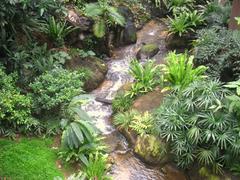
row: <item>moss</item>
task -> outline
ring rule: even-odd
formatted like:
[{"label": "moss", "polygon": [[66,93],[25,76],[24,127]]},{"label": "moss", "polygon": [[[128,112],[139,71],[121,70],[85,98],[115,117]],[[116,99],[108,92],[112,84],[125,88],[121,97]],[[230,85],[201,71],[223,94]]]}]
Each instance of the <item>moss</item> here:
[{"label": "moss", "polygon": [[139,155],[144,161],[151,163],[158,163],[163,161],[166,159],[167,151],[167,146],[166,144],[162,142],[154,136],[150,135],[145,135],[141,137],[138,137],[137,142],[135,146],[135,153]]},{"label": "moss", "polygon": [[1,177],[6,177],[13,180],[18,179],[23,180],[51,180],[55,177],[59,177],[63,178],[63,175],[56,166],[56,162],[57,158],[56,152],[51,148],[51,144],[54,142],[50,139],[39,139],[33,138],[29,139],[25,138],[21,138],[18,142],[9,140],[1,139],[0,142],[0,173]]},{"label": "moss", "polygon": [[155,51],[158,50],[158,45],[153,43],[149,44],[147,44],[142,47],[141,49],[142,53],[150,53]]}]

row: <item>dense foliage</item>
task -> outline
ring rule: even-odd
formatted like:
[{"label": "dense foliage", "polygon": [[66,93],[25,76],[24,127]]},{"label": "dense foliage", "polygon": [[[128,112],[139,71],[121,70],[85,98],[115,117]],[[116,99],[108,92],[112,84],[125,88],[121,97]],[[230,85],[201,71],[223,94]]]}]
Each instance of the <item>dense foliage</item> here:
[{"label": "dense foliage", "polygon": [[11,129],[16,130],[14,131],[26,130],[28,126],[30,126],[35,123],[35,122],[31,116],[31,109],[32,101],[31,97],[26,95],[22,94],[20,90],[16,85],[16,76],[13,75],[15,74],[7,75],[2,68],[0,68],[0,93],[1,97],[0,106],[0,135],[7,134],[9,133]]},{"label": "dense foliage", "polygon": [[30,84],[33,93],[34,105],[36,109],[37,112],[41,110],[52,110],[56,108],[60,108],[62,104],[63,105],[66,104],[71,101],[72,98],[82,93],[83,92],[82,88],[83,82],[80,80],[84,78],[84,75],[81,71],[80,73],[76,71],[71,72],[60,68],[57,68],[47,72],[36,78],[34,82]]},{"label": "dense foliage", "polygon": [[40,46],[35,43],[34,44],[30,44],[26,46],[19,46],[17,50],[14,52],[10,54],[10,58],[9,59],[12,67],[11,70],[13,71],[17,71],[19,75],[19,82],[26,85],[27,84],[32,81],[38,76],[45,72],[53,69],[59,67],[59,68],[64,66],[65,62],[71,58],[67,53],[63,51],[49,50],[48,51],[47,44]]},{"label": "dense foliage", "polygon": [[176,54],[175,52],[171,52],[167,55],[166,60],[166,64],[162,65],[161,64],[163,75],[163,77],[164,81],[169,83],[170,84],[170,88],[177,89],[182,89],[186,88],[189,84],[200,79],[204,79],[204,74],[207,68],[203,66],[200,66],[196,68],[195,69],[193,64],[194,56],[190,56],[186,53],[182,54]]},{"label": "dense foliage", "polygon": [[211,168],[213,172],[217,173],[222,171],[223,166],[231,162],[235,158],[237,157],[240,152],[239,145],[239,129],[238,120],[230,113],[223,103],[226,101],[226,96],[230,93],[225,89],[223,88],[221,83],[215,80],[202,80],[200,81],[196,81],[191,84],[184,90],[182,92],[170,94],[164,101],[160,108],[156,111],[156,118],[158,126],[159,135],[171,143],[173,153],[176,157],[178,165],[185,168],[190,166],[197,161],[200,165]]},{"label": "dense foliage", "polygon": [[[159,66],[152,60],[142,63],[135,59],[131,61],[129,74],[135,79],[129,87],[119,92],[112,103],[114,113],[113,124],[126,133],[137,135],[137,141],[143,140],[145,145],[149,136],[154,142],[149,143],[155,151],[164,147],[164,156],[167,152],[165,146],[169,149],[169,153],[180,167],[187,169],[193,166],[200,169],[198,174],[210,179],[214,179],[216,173],[222,173],[226,168],[240,175],[239,155],[240,151],[240,129],[239,125],[240,111],[240,50],[240,31],[231,31],[227,29],[232,7],[232,1],[221,2],[217,0],[206,1],[202,0],[118,0],[2,0],[0,4],[0,137],[6,136],[14,138],[19,142],[0,139],[0,176],[4,176],[14,179],[49,179],[62,178],[63,174],[56,168],[56,153],[51,147],[53,142],[48,139],[18,138],[22,136],[31,136],[38,135],[43,137],[61,135],[61,142],[58,153],[59,157],[65,163],[79,165],[81,170],[76,175],[75,179],[110,179],[106,176],[108,159],[102,139],[87,113],[82,110],[81,106],[92,97],[83,95],[87,78],[94,75],[98,76],[98,72],[91,68],[91,74],[88,69],[88,58],[92,56],[106,56],[98,52],[111,51],[117,40],[125,35],[130,37],[131,32],[141,28],[143,23],[152,15],[159,14],[166,17],[167,31],[169,36],[166,40],[176,40],[177,44],[189,44],[185,47],[194,47],[188,52],[177,54],[176,52],[184,52],[183,49],[170,52],[165,59],[166,63]],[[134,100],[140,96],[152,91],[159,92],[161,88],[166,94],[156,111],[138,112],[132,108]],[[239,16],[233,19],[239,23]],[[68,13],[73,14],[74,18],[70,17]]]},{"label": "dense foliage", "polygon": [[212,28],[214,29],[209,29],[203,30],[198,33],[199,38],[196,43],[194,50],[195,58],[195,65],[204,65],[209,67],[209,74],[215,77],[219,78],[224,81],[229,81],[240,78],[239,77],[240,72],[239,68],[240,50],[239,52],[240,46],[240,31],[229,31],[225,29],[218,29]]},{"label": "dense foliage", "polygon": [[104,147],[101,143],[100,137],[98,137],[97,132],[93,125],[91,124],[91,120],[87,113],[80,108],[78,106],[85,102],[87,97],[83,96],[78,96],[73,99],[65,110],[64,113],[64,118],[61,123],[63,129],[62,140],[62,145],[63,149],[61,150],[59,154],[61,158],[68,162],[79,162],[88,168],[90,155],[103,154],[104,152]]}]

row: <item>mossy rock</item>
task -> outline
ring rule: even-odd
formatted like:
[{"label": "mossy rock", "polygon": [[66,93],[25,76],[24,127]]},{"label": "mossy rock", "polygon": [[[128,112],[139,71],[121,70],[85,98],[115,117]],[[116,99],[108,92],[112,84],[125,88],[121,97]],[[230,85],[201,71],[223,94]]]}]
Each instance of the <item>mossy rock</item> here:
[{"label": "mossy rock", "polygon": [[145,135],[143,136],[138,136],[134,149],[134,152],[145,162],[149,164],[162,164],[168,161],[168,146],[166,143],[159,139],[154,136],[150,135]]},{"label": "mossy rock", "polygon": [[142,46],[140,50],[138,51],[137,55],[137,59],[146,59],[151,58],[156,55],[159,51],[159,49],[158,45],[154,43],[149,43],[151,44],[146,44]]},{"label": "mossy rock", "polygon": [[104,81],[108,68],[106,63],[102,60],[96,57],[88,57],[83,59],[79,57],[74,57],[74,58],[70,60],[66,63],[66,67],[69,69],[71,69],[75,70],[83,68],[88,70],[90,72],[88,80],[85,82],[84,86],[84,90],[89,91],[91,91],[95,89]]}]

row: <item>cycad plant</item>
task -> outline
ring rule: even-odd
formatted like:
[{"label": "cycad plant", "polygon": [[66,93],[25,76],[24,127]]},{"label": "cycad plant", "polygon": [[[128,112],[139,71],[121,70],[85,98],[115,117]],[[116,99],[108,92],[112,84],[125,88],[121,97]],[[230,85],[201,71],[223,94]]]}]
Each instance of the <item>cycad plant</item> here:
[{"label": "cycad plant", "polygon": [[170,85],[171,86],[166,89],[173,89],[171,88],[178,89],[183,89],[188,86],[191,82],[201,79],[205,78],[204,74],[207,69],[206,67],[202,66],[201,66],[194,68],[193,61],[194,57],[190,56],[186,53],[176,54],[176,52],[170,52],[167,56],[166,60],[167,60],[166,64],[162,65],[161,66],[163,74],[163,77],[164,81],[169,83]]},{"label": "cycad plant", "polygon": [[165,98],[164,102],[156,112],[156,119],[158,126],[159,135],[171,144],[171,148],[176,157],[177,162],[180,167],[187,168],[196,162],[200,165],[209,169],[216,173],[221,173],[223,166],[233,159],[238,157],[240,152],[239,129],[238,121],[232,113],[228,113],[227,109],[224,105],[226,95],[230,92],[223,88],[222,84],[218,81],[205,79],[205,80],[196,81],[190,84],[187,88],[180,92],[174,93]]},{"label": "cycad plant", "polygon": [[102,38],[105,34],[106,33],[109,26],[112,26],[116,24],[122,26],[124,26],[125,22],[125,20],[123,16],[118,12],[117,8],[114,7],[109,4],[108,0],[99,0],[97,1],[99,2],[86,4],[85,8],[85,12],[86,16],[93,18],[94,22],[93,31],[95,36],[99,38]]}]

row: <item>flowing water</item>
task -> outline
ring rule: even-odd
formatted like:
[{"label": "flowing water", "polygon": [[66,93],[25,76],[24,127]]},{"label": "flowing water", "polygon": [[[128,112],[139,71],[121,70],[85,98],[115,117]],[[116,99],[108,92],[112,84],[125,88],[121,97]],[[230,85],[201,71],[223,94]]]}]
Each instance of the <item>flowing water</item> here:
[{"label": "flowing water", "polygon": [[108,69],[109,69],[104,82],[98,89],[94,90],[91,94],[95,99],[90,101],[82,107],[93,119],[94,123],[96,126],[106,138],[106,142],[110,149],[109,152],[112,159],[114,163],[110,173],[114,180],[168,180],[169,178],[160,168],[152,167],[148,166],[135,157],[128,145],[126,140],[115,128],[112,124],[110,119],[112,115],[112,108],[110,104],[97,101],[99,99],[103,99],[107,101],[113,100],[115,96],[117,91],[125,84],[134,80],[129,74],[129,67],[131,59],[135,57],[137,52],[143,43],[151,43],[153,42],[158,44],[160,49],[159,53],[154,57],[157,63],[161,63],[166,51],[164,44],[164,40],[166,36],[165,26],[163,22],[151,21],[143,27],[143,29],[138,32],[138,40],[136,44],[117,49],[114,52],[114,56],[109,60],[108,65]]}]

